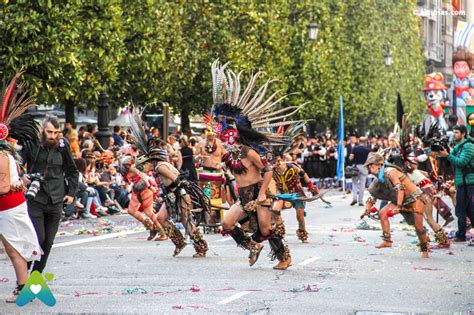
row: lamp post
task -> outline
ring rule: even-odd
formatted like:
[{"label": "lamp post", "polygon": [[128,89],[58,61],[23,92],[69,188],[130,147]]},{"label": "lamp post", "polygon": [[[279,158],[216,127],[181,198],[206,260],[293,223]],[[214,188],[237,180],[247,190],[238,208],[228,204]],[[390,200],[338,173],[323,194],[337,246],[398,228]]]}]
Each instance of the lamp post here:
[{"label": "lamp post", "polygon": [[109,111],[109,107],[107,101],[107,96],[104,90],[99,93],[98,116],[98,131],[95,135],[102,147],[106,150],[109,146],[110,138],[112,135],[108,127],[110,119]]},{"label": "lamp post", "polygon": [[313,41],[317,40],[318,32],[319,31],[317,23],[313,21],[309,24],[308,33],[308,38]]}]

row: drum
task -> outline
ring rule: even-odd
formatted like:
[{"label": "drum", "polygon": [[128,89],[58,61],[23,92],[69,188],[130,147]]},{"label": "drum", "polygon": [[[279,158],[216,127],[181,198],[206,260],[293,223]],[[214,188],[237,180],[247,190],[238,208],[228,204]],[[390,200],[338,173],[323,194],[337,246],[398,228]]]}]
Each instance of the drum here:
[{"label": "drum", "polygon": [[212,210],[217,211],[219,217],[213,215],[214,219],[219,219],[215,221],[220,221],[224,216],[224,210],[220,208],[212,207],[213,206],[221,206],[223,202],[223,190],[222,188],[225,182],[225,178],[223,173],[219,173],[199,172],[198,177],[199,185],[205,194],[210,200]]}]

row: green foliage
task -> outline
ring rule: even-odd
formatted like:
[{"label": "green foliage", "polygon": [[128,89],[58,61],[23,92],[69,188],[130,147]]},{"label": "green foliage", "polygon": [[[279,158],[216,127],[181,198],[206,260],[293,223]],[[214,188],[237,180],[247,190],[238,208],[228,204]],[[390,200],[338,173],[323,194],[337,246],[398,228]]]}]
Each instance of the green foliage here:
[{"label": "green foliage", "polygon": [[[405,108],[416,115],[422,112],[421,93],[424,61],[417,17],[412,14],[415,4],[410,0],[356,0],[338,1],[326,0],[248,1],[244,4],[231,1],[154,1],[150,0],[128,1],[101,0],[56,2],[44,0],[4,2],[0,12],[0,31],[3,41],[0,51],[0,76],[7,77],[24,65],[27,71],[26,78],[41,102],[65,101],[96,103],[99,92],[106,89],[113,105],[122,105],[130,99],[139,104],[163,101],[169,102],[175,111],[184,115],[201,113],[209,108],[212,101],[210,65],[215,58],[231,62],[232,69],[245,71],[243,77],[245,83],[252,72],[263,70],[268,78],[279,79],[271,85],[273,91],[281,88],[282,93],[294,93],[283,106],[307,103],[300,114],[305,118],[314,120],[317,127],[337,127],[339,96],[344,95],[346,124],[374,129],[394,125],[397,89],[401,94]],[[315,20],[319,26],[319,37],[314,43],[307,38],[308,24]],[[394,62],[391,67],[385,66],[383,56],[389,49],[392,53]]]}]

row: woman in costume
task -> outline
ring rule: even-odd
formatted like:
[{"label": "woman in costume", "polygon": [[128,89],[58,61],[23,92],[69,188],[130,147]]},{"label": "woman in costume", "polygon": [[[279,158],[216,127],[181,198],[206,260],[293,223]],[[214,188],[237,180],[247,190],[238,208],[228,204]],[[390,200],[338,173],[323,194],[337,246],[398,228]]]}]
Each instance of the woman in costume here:
[{"label": "woman in costume", "polygon": [[21,116],[27,109],[34,105],[34,99],[26,95],[23,90],[23,85],[17,85],[17,81],[22,72],[16,74],[8,86],[3,89],[1,97],[0,112],[0,238],[7,254],[11,261],[15,270],[17,282],[17,287],[13,290],[13,295],[6,300],[9,303],[14,303],[27,280],[28,276],[27,262],[41,259],[42,252],[33,225],[28,215],[26,200],[23,194],[25,188],[19,176],[19,157],[15,149],[16,140],[22,145],[27,141],[39,141],[39,130],[32,117],[27,115]]},{"label": "woman in costume", "polygon": [[141,112],[135,109],[130,116],[131,130],[134,137],[133,141],[137,147],[141,151],[136,159],[137,163],[137,167],[143,168],[145,172],[153,171],[158,178],[163,190],[163,202],[156,218],[165,229],[168,236],[174,244],[175,248],[173,256],[177,256],[184,248],[186,244],[184,237],[174,224],[170,219],[171,218],[182,223],[187,233],[193,242],[194,248],[196,252],[192,257],[205,257],[208,249],[207,243],[203,238],[198,228],[199,220],[194,219],[200,215],[193,214],[192,210],[200,210],[201,217],[208,217],[210,212],[210,205],[209,200],[196,183],[181,179],[179,170],[169,163],[166,151],[161,150],[161,145],[160,140],[154,139],[147,140],[143,127],[141,116]]}]

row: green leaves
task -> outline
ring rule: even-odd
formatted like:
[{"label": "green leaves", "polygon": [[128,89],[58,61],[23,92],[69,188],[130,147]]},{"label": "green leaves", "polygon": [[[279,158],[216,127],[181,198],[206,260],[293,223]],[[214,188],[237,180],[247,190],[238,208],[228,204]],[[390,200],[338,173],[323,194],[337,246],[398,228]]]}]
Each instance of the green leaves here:
[{"label": "green leaves", "polygon": [[[265,70],[266,76],[278,79],[272,86],[270,93],[282,88],[284,93],[297,92],[280,106],[296,105],[309,101],[300,114],[305,118],[314,120],[317,128],[337,127],[339,95],[344,95],[346,125],[362,125],[372,129],[382,126],[391,126],[395,118],[395,104],[397,89],[401,93],[405,108],[419,114],[423,111],[421,89],[424,62],[417,18],[412,14],[415,4],[410,0],[352,0],[335,2],[331,0],[249,1],[244,5],[232,2],[156,1],[147,0],[133,1],[100,0],[89,2],[69,0],[66,4],[43,0],[39,1],[20,1],[4,4],[0,13],[0,31],[3,41],[0,51],[0,76],[9,77],[22,66],[26,67],[26,78],[32,89],[38,93],[40,103],[69,100],[94,105],[101,90],[106,88],[112,105],[119,106],[131,100],[139,104],[160,101],[169,102],[175,112],[198,114],[209,109],[212,102],[210,64],[216,58],[231,62],[231,69],[244,70],[243,79],[245,84],[251,72]],[[319,28],[318,39],[313,43],[306,37],[310,21],[317,21]],[[392,52],[394,62],[391,68],[385,66],[383,56],[389,48]]]}]

